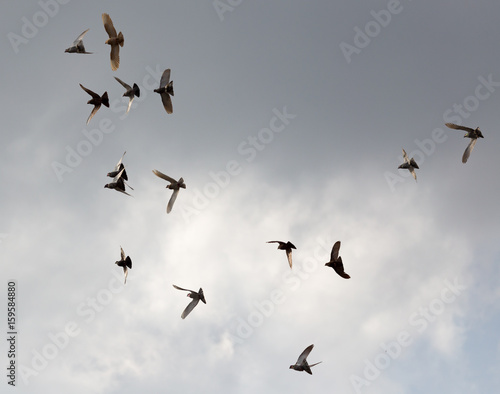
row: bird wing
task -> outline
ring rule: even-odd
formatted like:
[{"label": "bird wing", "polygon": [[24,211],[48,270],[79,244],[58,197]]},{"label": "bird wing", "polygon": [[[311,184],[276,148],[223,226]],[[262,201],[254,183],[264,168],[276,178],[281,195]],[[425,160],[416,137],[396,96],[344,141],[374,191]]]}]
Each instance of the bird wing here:
[{"label": "bird wing", "polygon": [[337,260],[341,243],[340,241],[337,241],[333,246],[331,253],[331,260],[332,262]]},{"label": "bird wing", "polygon": [[168,114],[172,114],[173,112],[173,107],[171,98],[169,94],[165,92],[161,94],[161,96],[162,102],[165,109]]},{"label": "bird wing", "polygon": [[170,79],[170,69],[165,69],[160,80],[160,87],[166,87]]},{"label": "bird wing", "polygon": [[134,96],[131,96],[129,100],[128,107],[126,113],[128,113],[131,107],[132,103],[134,99]]},{"label": "bird wing", "polygon": [[305,361],[312,350],[314,346],[313,344],[309,346],[300,354],[300,355],[297,360],[296,364],[299,365],[300,365]]},{"label": "bird wing", "polygon": [[196,293],[195,291],[187,289],[182,288],[175,285],[173,285],[173,287],[179,290],[193,292],[191,293]]},{"label": "bird wing", "polygon": [[90,121],[99,109],[101,105],[102,104],[97,104],[99,105],[94,105],[94,107],[91,112],[87,120],[86,124],[88,125]]},{"label": "bird wing", "polygon": [[107,13],[103,13],[102,16],[102,22],[103,20],[104,27],[110,38],[118,36],[117,35],[117,34],[112,21],[110,17]]},{"label": "bird wing", "polygon": [[90,95],[94,98],[100,98],[100,96],[94,92],[89,89],[85,88],[82,84],[80,84],[81,88]]},{"label": "bird wing", "polygon": [[124,267],[123,265],[124,275],[125,275],[124,284],[126,284],[126,282],[128,274],[128,269],[126,265]]},{"label": "bird wing", "polygon": [[333,268],[338,275],[346,279],[348,279],[351,277],[346,273],[345,272],[341,257],[339,260],[333,264]]},{"label": "bird wing", "polygon": [[417,181],[417,176],[415,171],[413,167],[410,167],[410,171],[415,180]]},{"label": "bird wing", "polygon": [[178,182],[174,179],[164,174],[157,170],[153,170],[153,173],[157,176],[171,183],[175,183]]},{"label": "bird wing", "polygon": [[73,45],[78,45],[82,40],[85,35],[89,30],[88,28],[87,30],[86,30],[77,37],[73,43]]},{"label": "bird wing", "polygon": [[125,254],[121,246],[120,245],[121,253],[121,260],[125,260],[126,258]]},{"label": "bird wing", "polygon": [[119,67],[120,63],[119,52],[119,45],[115,44],[117,45],[111,45],[110,57],[111,67],[113,71],[116,71]]},{"label": "bird wing", "polygon": [[170,213],[173,207],[175,201],[179,192],[179,189],[175,189],[177,190],[174,190],[170,199],[167,206],[167,214]]},{"label": "bird wing", "polygon": [[291,269],[292,267],[292,250],[290,249],[286,249],[286,253],[287,257],[290,267]]},{"label": "bird wing", "polygon": [[464,152],[462,159],[462,163],[466,163],[477,141],[477,139],[471,139],[470,143],[469,144]]},{"label": "bird wing", "polygon": [[130,86],[118,78],[116,76],[115,78],[127,91],[132,89],[131,86]]},{"label": "bird wing", "polygon": [[124,167],[113,179],[112,183],[117,183],[120,179],[122,175],[123,171],[124,173]]},{"label": "bird wing", "polygon": [[195,307],[199,302],[199,299],[197,298],[193,298],[192,300],[185,309],[182,314],[181,317],[183,319],[189,315],[189,314]]},{"label": "bird wing", "polygon": [[116,165],[114,169],[116,171],[118,171],[120,168],[120,166],[122,163],[123,158],[126,153],[126,151],[125,151]]},{"label": "bird wing", "polygon": [[404,149],[402,149],[403,154],[403,158],[405,162],[405,163],[409,163],[410,161]]},{"label": "bird wing", "polygon": [[467,127],[451,123],[446,123],[445,125],[449,128],[454,129],[461,130],[469,132],[473,132],[474,130],[474,129]]}]

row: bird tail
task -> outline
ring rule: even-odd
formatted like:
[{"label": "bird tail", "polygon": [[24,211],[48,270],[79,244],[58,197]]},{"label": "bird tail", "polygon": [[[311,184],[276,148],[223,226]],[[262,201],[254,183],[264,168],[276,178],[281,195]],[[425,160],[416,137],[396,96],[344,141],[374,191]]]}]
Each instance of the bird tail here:
[{"label": "bird tail", "polygon": [[310,364],[309,367],[312,367],[321,363],[323,362],[321,361],[313,364]]},{"label": "bird tail", "polygon": [[127,255],[126,262],[125,260],[127,266],[131,269],[132,267],[132,262],[130,257],[128,256]]},{"label": "bird tail", "polygon": [[173,80],[172,82],[171,80],[167,86],[167,93],[171,95],[171,96],[175,96],[174,95]]},{"label": "bird tail", "polygon": [[119,32],[118,37],[119,40],[118,41],[120,46],[123,47],[124,45],[124,38],[122,32]]},{"label": "bird tail", "polygon": [[101,100],[102,104],[109,108],[109,100],[107,92],[106,92],[102,95]]},{"label": "bird tail", "polygon": [[133,88],[134,94],[135,96],[140,97],[140,90],[138,85],[134,83]]}]

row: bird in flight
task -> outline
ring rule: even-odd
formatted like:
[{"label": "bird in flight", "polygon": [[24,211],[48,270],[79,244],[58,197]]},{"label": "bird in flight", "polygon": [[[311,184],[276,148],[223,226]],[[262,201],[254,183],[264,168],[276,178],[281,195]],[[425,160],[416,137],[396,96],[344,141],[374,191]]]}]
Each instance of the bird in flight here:
[{"label": "bird in flight", "polygon": [[129,101],[128,106],[126,113],[128,113],[131,107],[133,101],[135,97],[140,97],[140,90],[137,84],[134,83],[132,87],[127,84],[118,78],[116,76],[115,78],[126,90],[126,91],[123,95],[123,97],[129,97]]},{"label": "bird in flight", "polygon": [[478,138],[484,138],[484,137],[479,127],[475,129],[451,123],[447,123],[445,124],[448,128],[466,131],[464,138],[470,138],[471,140],[469,144],[464,152],[462,159],[462,163],[466,163],[476,143]]},{"label": "bird in flight", "polygon": [[166,69],[163,73],[160,81],[160,85],[158,89],[154,89],[154,92],[160,94],[163,105],[165,109],[168,114],[173,114],[173,109],[172,102],[170,96],[174,96],[173,81],[170,81],[170,75],[171,69]]},{"label": "bird in flight", "polygon": [[330,262],[329,262],[324,265],[333,268],[336,273],[343,278],[348,279],[351,277],[348,274],[344,272],[344,267],[342,262],[342,258],[338,255],[341,244],[341,242],[337,241],[333,246],[331,253]]},{"label": "bird in flight", "polygon": [[121,258],[120,260],[115,262],[115,264],[123,268],[124,273],[125,277],[124,284],[126,284],[126,282],[128,274],[128,269],[132,269],[132,261],[130,257],[129,256],[125,256],[125,254],[121,246],[120,245],[121,253]]},{"label": "bird in flight", "polygon": [[267,243],[278,243],[278,249],[281,250],[285,250],[288,261],[290,268],[292,268],[292,249],[296,249],[296,247],[289,241],[285,243],[286,242],[278,241],[267,241]]},{"label": "bird in flight", "polygon": [[89,30],[90,29],[87,29],[76,38],[71,47],[67,48],[64,53],[71,53],[88,54],[92,54],[92,52],[86,52],[83,42],[83,38],[85,35]]},{"label": "bird in flight", "polygon": [[179,192],[179,188],[186,188],[186,186],[182,177],[177,181],[174,179],[156,170],[153,170],[153,173],[157,176],[171,183],[165,187],[169,188],[167,189],[172,189],[173,191],[172,195],[168,203],[167,208],[167,214],[171,212],[173,206]]},{"label": "bird in flight", "polygon": [[120,46],[123,47],[124,43],[124,38],[122,32],[117,34],[116,30],[110,17],[107,13],[102,13],[102,20],[106,31],[110,38],[104,43],[111,46],[110,57],[111,67],[113,71],[117,70],[120,64],[119,51]]},{"label": "bird in flight", "polygon": [[419,169],[419,168],[416,162],[412,157],[410,160],[404,149],[402,149],[403,153],[404,163],[397,168],[402,169],[408,169],[416,181],[417,181],[417,176],[415,172],[415,169]]},{"label": "bird in flight", "polygon": [[123,168],[113,179],[110,183],[104,185],[104,189],[105,188],[113,189],[126,195],[131,196],[130,194],[126,192],[125,187],[126,186],[133,190],[128,184],[126,184],[122,175],[125,170],[125,168]]},{"label": "bird in flight", "polygon": [[94,92],[89,89],[85,88],[82,84],[80,84],[81,88],[86,92],[93,97],[86,103],[89,104],[94,105],[94,107],[91,112],[87,120],[86,124],[88,125],[90,121],[102,105],[103,105],[109,108],[109,101],[107,92],[106,92],[101,96],[100,96]]},{"label": "bird in flight", "polygon": [[300,354],[300,355],[297,360],[297,361],[294,365],[290,365],[289,369],[293,369],[297,371],[305,371],[309,374],[312,375],[311,367],[312,367],[320,363],[321,363],[321,361],[314,364],[308,364],[307,360],[306,360],[308,356],[312,350],[314,346],[313,344],[309,346]]},{"label": "bird in flight", "polygon": [[195,307],[199,302],[200,300],[205,304],[207,303],[206,302],[202,288],[200,288],[198,292],[196,292],[192,290],[182,288],[175,285],[173,285],[173,287],[179,290],[186,291],[190,292],[186,295],[191,298],[192,298],[192,300],[188,305],[183,312],[181,316],[182,319],[185,319],[189,314]]}]

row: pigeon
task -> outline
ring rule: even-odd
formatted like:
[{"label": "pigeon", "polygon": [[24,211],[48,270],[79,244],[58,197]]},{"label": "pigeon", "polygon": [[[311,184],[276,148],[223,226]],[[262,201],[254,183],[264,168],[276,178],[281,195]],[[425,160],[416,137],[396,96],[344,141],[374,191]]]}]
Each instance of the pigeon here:
[{"label": "pigeon", "polygon": [[278,249],[281,250],[285,250],[290,268],[292,268],[292,249],[296,249],[296,247],[289,241],[285,243],[286,242],[278,241],[269,241],[266,243],[278,243]]},{"label": "pigeon", "polygon": [[102,13],[102,19],[105,29],[109,36],[109,39],[104,43],[111,46],[110,58],[111,64],[111,69],[114,71],[118,69],[120,64],[119,51],[119,46],[123,47],[124,43],[124,38],[122,32],[117,34],[112,21],[110,17],[107,13]]},{"label": "pigeon", "polygon": [[131,107],[134,97],[140,97],[140,90],[137,84],[134,83],[133,88],[118,78],[116,76],[115,78],[126,90],[126,91],[123,95],[123,97],[129,97],[129,101],[128,106],[126,113],[128,113]]},{"label": "pigeon", "polygon": [[[125,194],[129,196],[131,196],[130,194],[125,191],[125,187],[126,183],[122,177],[122,175],[125,170],[125,168],[124,168],[114,177],[112,182],[105,185],[104,184],[104,188],[114,189],[115,190]],[[133,190],[128,184],[126,185]]]},{"label": "pigeon", "polygon": [[333,246],[331,253],[330,262],[326,263],[325,266],[332,267],[338,275],[342,277],[343,278],[348,279],[351,277],[346,273],[344,271],[344,267],[342,261],[342,257],[338,256],[341,243],[340,241],[337,241]]},{"label": "pigeon", "polygon": [[109,101],[107,92],[106,92],[101,96],[86,88],[81,84],[80,83],[81,88],[85,91],[90,95],[92,96],[92,99],[87,102],[87,104],[91,104],[95,106],[94,107],[89,116],[86,123],[88,125],[90,121],[96,113],[101,106],[101,104],[109,108]]},{"label": "pigeon", "polygon": [[476,143],[478,138],[484,138],[484,137],[479,127],[475,129],[451,123],[446,123],[445,125],[450,128],[460,130],[466,131],[464,138],[470,138],[471,140],[469,144],[464,152],[462,159],[462,163],[466,163]]},{"label": "pigeon", "polygon": [[170,79],[170,69],[166,69],[163,73],[160,81],[160,85],[158,89],[154,89],[154,92],[159,93],[161,97],[163,105],[167,113],[169,114],[173,113],[172,101],[169,95],[174,96],[173,81],[169,81]]},{"label": "pigeon", "polygon": [[182,288],[175,285],[173,285],[173,287],[179,290],[185,291],[189,292],[187,296],[191,298],[192,298],[192,300],[188,305],[183,312],[181,316],[182,319],[185,319],[194,308],[199,302],[200,300],[204,303],[206,304],[206,302],[202,288],[200,288],[198,292],[196,292],[192,290]]},{"label": "pigeon", "polygon": [[106,176],[114,178],[115,177],[123,170],[123,171],[120,178],[123,179],[124,183],[132,190],[134,190],[126,181],[128,181],[128,176],[124,165],[122,162],[123,158],[126,153],[126,151],[125,151],[119,161],[116,165],[113,171],[112,171],[106,174],[108,175]]},{"label": "pigeon", "polygon": [[309,346],[300,354],[300,355],[297,360],[297,361],[294,365],[290,365],[289,369],[293,369],[297,371],[305,371],[309,374],[312,375],[311,367],[312,367],[320,363],[321,363],[321,361],[314,364],[309,365],[306,359],[312,350],[314,346],[313,344]]},{"label": "pigeon", "polygon": [[182,177],[177,181],[174,179],[156,170],[153,170],[153,173],[157,176],[171,183],[165,187],[169,188],[167,189],[172,189],[173,193],[168,203],[166,211],[167,211],[167,214],[171,212],[174,203],[176,199],[179,192],[179,188],[186,188],[186,186]]},{"label": "pigeon", "polygon": [[132,269],[132,262],[130,257],[128,256],[125,257],[125,253],[120,245],[121,253],[121,260],[115,262],[115,264],[121,267],[123,267],[125,278],[124,284],[126,284],[126,282],[128,274],[128,269]]},{"label": "pigeon", "polygon": [[88,54],[92,54],[92,52],[86,52],[85,48],[83,44],[83,38],[85,35],[89,30],[90,29],[87,29],[77,37],[75,41],[74,40],[73,45],[65,50],[65,53],[73,53]]},{"label": "pigeon", "polygon": [[417,177],[415,172],[414,169],[419,169],[419,168],[416,162],[413,158],[409,159],[404,149],[402,149],[403,153],[403,157],[405,162],[398,167],[400,169],[408,169],[416,181],[417,181]]}]

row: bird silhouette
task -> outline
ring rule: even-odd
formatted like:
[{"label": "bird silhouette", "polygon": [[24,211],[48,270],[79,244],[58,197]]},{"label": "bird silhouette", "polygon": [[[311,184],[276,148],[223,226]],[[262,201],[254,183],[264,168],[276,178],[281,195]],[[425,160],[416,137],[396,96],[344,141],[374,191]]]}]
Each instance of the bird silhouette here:
[{"label": "bird silhouette", "polygon": [[95,105],[91,112],[87,120],[86,124],[88,125],[90,121],[102,105],[103,105],[109,108],[109,101],[107,92],[106,92],[101,96],[100,96],[94,92],[89,89],[85,88],[82,84],[80,84],[81,88],[90,95],[92,96],[92,99],[87,102],[87,104]]},{"label": "bird silhouette", "polygon": [[309,346],[300,354],[300,355],[297,360],[297,361],[294,365],[290,365],[289,369],[293,369],[297,371],[305,371],[309,374],[312,375],[311,367],[312,367],[320,363],[321,363],[321,361],[313,364],[308,364],[307,360],[306,360],[309,354],[312,350],[314,346],[313,344]]},{"label": "bird silhouette", "polygon": [[160,81],[160,85],[158,89],[154,89],[154,92],[159,93],[164,107],[167,113],[169,114],[173,113],[173,109],[172,102],[170,96],[174,96],[173,81],[170,81],[170,75],[171,69],[166,69],[163,73]]},{"label": "bird silhouette", "polygon": [[281,250],[285,250],[288,261],[290,268],[292,268],[292,249],[296,249],[296,247],[289,241],[285,243],[286,242],[280,241],[267,241],[267,243],[278,243],[278,249]]},{"label": "bird silhouette", "polygon": [[183,312],[181,316],[182,319],[185,319],[189,314],[195,307],[199,302],[200,300],[205,304],[207,303],[206,302],[202,288],[200,288],[198,292],[196,292],[192,290],[182,288],[175,285],[173,285],[173,287],[179,290],[186,291],[190,292],[186,295],[191,298],[192,298],[192,300],[188,305]]},{"label": "bird silhouette", "polygon": [[342,262],[342,258],[338,255],[341,244],[341,242],[337,241],[333,246],[331,253],[330,262],[329,262],[324,265],[333,268],[336,273],[343,278],[348,279],[351,277],[348,274],[344,272],[344,267]]},{"label": "bird silhouette", "polygon": [[397,168],[402,169],[408,169],[416,181],[417,181],[417,176],[414,169],[419,169],[419,168],[416,162],[413,158],[409,159],[404,149],[402,149],[403,153],[404,163]]},{"label": "bird silhouette", "polygon": [[[113,189],[126,195],[131,196],[130,194],[126,192],[125,188],[126,184],[123,178],[122,179],[122,175],[125,170],[125,168],[123,168],[113,179],[113,181],[109,183],[104,185],[104,189],[105,188]],[[128,184],[126,185],[133,190]]]},{"label": "bird silhouette", "polygon": [[445,124],[448,128],[466,131],[464,138],[470,138],[471,140],[464,152],[462,159],[462,163],[466,163],[476,143],[478,138],[484,138],[484,137],[479,127],[475,129],[451,123],[447,123]]},{"label": "bird silhouette", "polygon": [[128,269],[132,269],[132,261],[130,257],[129,256],[125,256],[125,254],[121,246],[120,245],[121,253],[121,258],[120,260],[115,262],[115,264],[123,268],[124,273],[125,277],[124,284],[126,284],[126,282],[128,274]]},{"label": "bird silhouette", "polygon": [[179,188],[186,188],[186,186],[182,177],[177,181],[174,179],[156,170],[153,170],[153,173],[157,176],[171,183],[165,187],[169,188],[167,189],[172,189],[173,191],[172,195],[168,203],[167,208],[167,214],[171,212],[173,206],[179,192]]},{"label": "bird silhouette", "polygon": [[126,90],[126,91],[123,95],[123,97],[129,97],[129,101],[128,106],[126,113],[128,113],[131,107],[133,101],[135,97],[140,97],[140,90],[137,84],[134,83],[132,87],[127,84],[118,78],[116,76],[115,78]]},{"label": "bird silhouette", "polygon": [[67,48],[64,53],[71,53],[88,54],[92,54],[92,52],[87,52],[85,49],[83,42],[83,38],[85,35],[89,30],[90,29],[87,29],[76,38],[71,47]]}]

